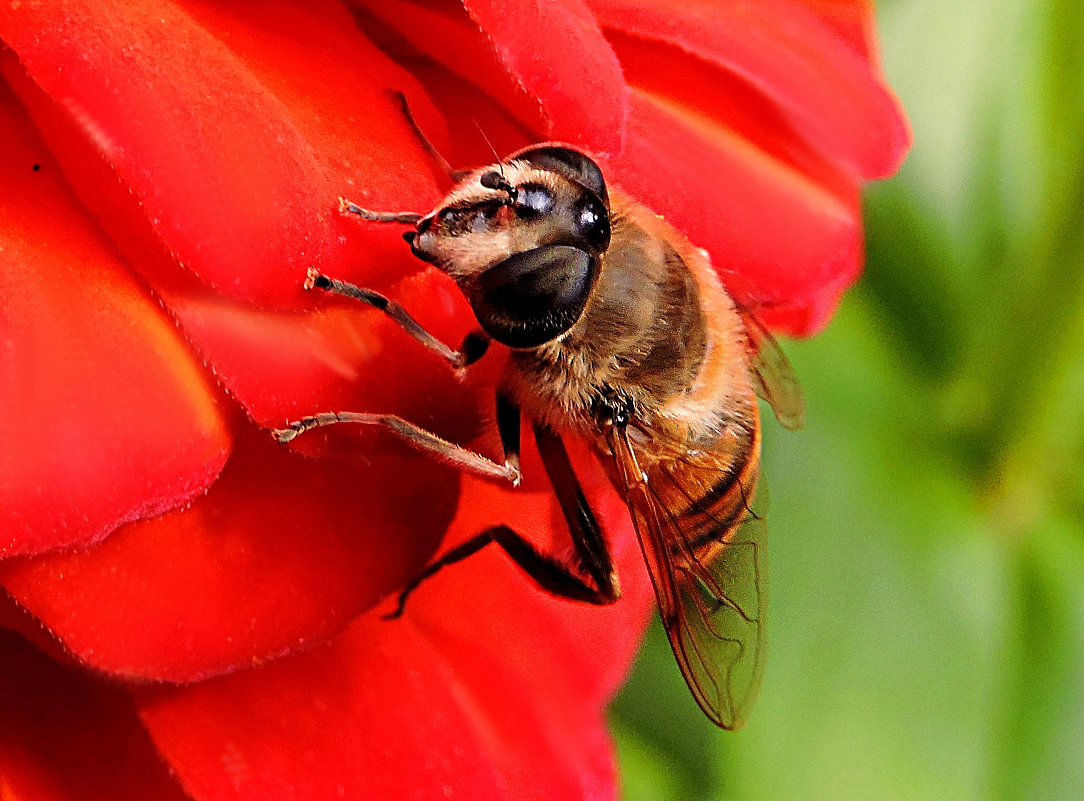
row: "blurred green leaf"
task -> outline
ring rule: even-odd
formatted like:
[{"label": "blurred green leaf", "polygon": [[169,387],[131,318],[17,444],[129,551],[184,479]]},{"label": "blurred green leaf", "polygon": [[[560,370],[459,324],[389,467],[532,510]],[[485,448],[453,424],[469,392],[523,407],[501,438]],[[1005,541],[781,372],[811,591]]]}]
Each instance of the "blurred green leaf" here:
[{"label": "blurred green leaf", "polygon": [[1078,520],[1050,519],[1043,523],[1026,540],[1015,545],[1019,555],[1014,580],[1018,602],[1013,629],[1013,652],[1007,655],[1014,668],[1005,687],[1004,721],[997,771],[992,778],[998,799],[1078,799],[1084,784],[1084,656],[1084,549]]},{"label": "blurred green leaf", "polygon": [[683,775],[683,760],[673,760],[671,755],[642,738],[638,730],[615,723],[614,730],[619,747],[619,762],[627,791],[623,801],[650,801],[661,798],[689,798],[693,784],[689,776]]}]

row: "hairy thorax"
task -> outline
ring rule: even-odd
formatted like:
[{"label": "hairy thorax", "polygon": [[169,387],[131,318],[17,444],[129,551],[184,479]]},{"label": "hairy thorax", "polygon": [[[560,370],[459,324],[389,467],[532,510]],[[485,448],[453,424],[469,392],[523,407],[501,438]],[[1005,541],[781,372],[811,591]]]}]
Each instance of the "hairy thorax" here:
[{"label": "hairy thorax", "polygon": [[754,425],[755,403],[740,349],[745,343],[740,319],[703,254],[687,246],[682,253],[672,242],[684,242],[666,223],[636,204],[622,204],[620,196],[614,198],[613,239],[604,257],[598,281],[582,317],[566,335],[537,349],[514,351],[506,387],[529,413],[557,429],[572,428],[589,435],[596,430],[595,407],[600,398],[618,396],[634,408],[634,428],[650,429],[653,436],[687,446],[701,441],[706,447],[729,431],[746,431]]}]

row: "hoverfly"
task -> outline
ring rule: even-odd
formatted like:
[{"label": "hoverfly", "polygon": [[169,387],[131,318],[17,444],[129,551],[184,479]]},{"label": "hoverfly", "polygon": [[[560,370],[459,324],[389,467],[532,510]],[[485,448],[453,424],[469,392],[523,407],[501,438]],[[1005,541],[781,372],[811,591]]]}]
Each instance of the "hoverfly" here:
[{"label": "hoverfly", "polygon": [[344,422],[384,426],[413,446],[473,472],[519,484],[520,418],[529,420],[544,465],[572,535],[576,563],[571,567],[535,548],[508,526],[494,526],[439,558],[401,593],[398,614],[411,591],[426,577],[494,542],[543,588],[559,596],[596,604],[612,604],[621,594],[610,551],[570,463],[561,436],[580,436],[592,445],[629,508],[654,587],[661,618],[682,673],[697,702],[714,723],[729,730],[740,726],[759,684],[764,656],[765,523],[756,509],[761,433],[757,394],[769,400],[782,424],[792,429],[801,425],[802,399],[788,363],[762,324],[729,296],[705,254],[663,220],[605,181],[597,162],[573,146],[549,143],[527,147],[492,165],[463,174],[448,195],[429,214],[369,211],[341,198],[341,210],[369,221],[411,226],[404,236],[415,256],[449,275],[462,290],[481,328],[457,352],[432,336],[393,299],[310,271],[305,285],[356,298],[393,317],[407,333],[461,369],[482,356],[491,341],[511,349],[508,367],[497,387],[497,425],[505,457],[500,463],[463,448],[396,416],[360,413],[324,413],[301,419],[274,433],[283,443],[316,426]]}]

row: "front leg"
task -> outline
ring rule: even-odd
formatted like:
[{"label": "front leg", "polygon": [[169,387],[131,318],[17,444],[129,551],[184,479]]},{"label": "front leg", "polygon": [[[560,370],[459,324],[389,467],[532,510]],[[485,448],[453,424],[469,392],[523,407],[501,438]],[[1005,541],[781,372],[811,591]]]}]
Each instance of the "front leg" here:
[{"label": "front leg", "polygon": [[311,266],[303,285],[305,289],[318,289],[358,300],[387,314],[407,333],[423,345],[449,362],[455,369],[462,369],[480,359],[487,351],[490,340],[482,331],[468,333],[459,350],[454,350],[431,334],[406,311],[400,304],[373,290],[367,289],[323,275]]}]

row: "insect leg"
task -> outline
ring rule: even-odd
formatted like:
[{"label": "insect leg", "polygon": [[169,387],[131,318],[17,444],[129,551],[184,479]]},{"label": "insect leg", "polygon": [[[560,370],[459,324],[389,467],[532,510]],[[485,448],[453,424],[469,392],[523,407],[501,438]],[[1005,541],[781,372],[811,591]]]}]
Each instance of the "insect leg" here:
[{"label": "insect leg", "polygon": [[445,567],[461,561],[476,553],[489,544],[495,543],[526,573],[543,589],[555,595],[573,600],[600,605],[612,603],[617,597],[603,593],[570,571],[568,567],[552,556],[542,553],[521,535],[506,525],[499,525],[488,529],[447,552],[431,564],[401,591],[394,611],[384,616],[388,619],[398,618],[404,611],[407,599],[422,583]]},{"label": "insect leg", "polygon": [[402,107],[404,115],[411,128],[427,152],[445,174],[453,181],[457,182],[470,172],[469,170],[456,170],[437,149],[423,132],[411,110],[405,94],[399,91],[391,92],[399,101]]},{"label": "insect leg", "polygon": [[518,459],[500,464],[481,455],[449,442],[435,434],[397,416],[388,414],[339,412],[318,414],[300,419],[272,432],[281,443],[288,443],[306,431],[319,427],[341,423],[383,426],[416,449],[434,454],[439,458],[462,469],[485,476],[507,480],[517,486],[521,480]]},{"label": "insect leg", "polygon": [[387,314],[407,333],[427,348],[447,360],[454,368],[461,369],[480,359],[488,349],[490,339],[480,331],[470,333],[465,337],[460,350],[453,350],[431,334],[406,311],[400,304],[373,290],[358,287],[352,284],[327,277],[310,266],[304,285],[306,289],[316,288],[360,301]]},{"label": "insect leg", "polygon": [[365,220],[375,222],[386,222],[415,225],[422,219],[423,215],[415,212],[378,212],[363,208],[343,197],[338,197],[340,213],[347,213],[354,214]]},{"label": "insect leg", "polygon": [[[562,442],[550,429],[535,426],[535,434],[543,461],[570,529],[578,558],[591,582],[586,581],[555,557],[542,553],[521,535],[505,524],[489,528],[439,557],[403,589],[399,596],[397,609],[385,617],[394,618],[402,615],[407,599],[420,584],[446,566],[462,561],[491,543],[495,543],[544,590],[561,597],[598,605],[613,603],[620,595],[612,563],[598,525],[574,474]],[[520,411],[506,396],[497,394],[497,422],[507,464],[519,467]]]},{"label": "insect leg", "polygon": [[505,463],[513,466],[518,470],[520,466],[520,428],[521,414],[519,408],[499,392],[496,398],[496,414],[498,430],[505,458]]},{"label": "insect leg", "polygon": [[533,428],[536,441],[543,463],[568,526],[579,563],[595,584],[601,597],[610,601],[616,600],[620,594],[617,577],[612,558],[599,525],[589,505],[572,467],[562,440],[552,429],[536,423]]}]

